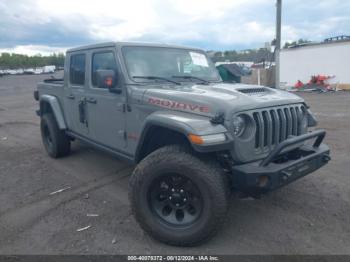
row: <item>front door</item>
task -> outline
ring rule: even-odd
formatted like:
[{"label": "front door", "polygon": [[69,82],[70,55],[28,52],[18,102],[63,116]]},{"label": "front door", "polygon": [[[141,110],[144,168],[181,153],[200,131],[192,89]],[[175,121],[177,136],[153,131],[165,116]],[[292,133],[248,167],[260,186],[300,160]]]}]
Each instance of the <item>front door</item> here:
[{"label": "front door", "polygon": [[[106,88],[99,88],[97,85],[96,70],[102,69],[115,70],[117,77],[120,70],[116,58],[115,50],[113,48],[107,49],[100,50],[94,50],[89,53],[89,64],[91,76],[88,82],[90,87],[87,89],[86,98],[88,114],[89,135],[91,139],[105,146],[121,152],[125,152],[126,143],[125,122],[125,117],[124,106],[126,102],[125,93],[124,89],[121,94],[112,93]],[[117,84],[121,85],[120,76]]]},{"label": "front door", "polygon": [[86,79],[86,53],[74,53],[67,55],[66,65],[69,69],[69,72],[64,73],[68,75],[65,79],[66,82],[64,90],[64,96],[65,118],[67,121],[68,129],[73,132],[83,136],[87,137],[89,132],[87,118],[87,112],[85,96],[85,92],[87,88]]}]

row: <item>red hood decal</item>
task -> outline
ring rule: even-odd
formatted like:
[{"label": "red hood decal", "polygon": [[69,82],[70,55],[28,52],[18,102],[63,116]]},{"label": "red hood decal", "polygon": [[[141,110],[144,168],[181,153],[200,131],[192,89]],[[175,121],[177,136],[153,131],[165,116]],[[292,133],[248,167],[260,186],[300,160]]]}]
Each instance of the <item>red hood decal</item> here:
[{"label": "red hood decal", "polygon": [[194,112],[209,113],[210,111],[209,107],[207,106],[193,104],[178,102],[165,99],[155,98],[153,97],[148,99],[148,103],[154,105],[155,105],[166,108],[173,109],[177,109]]}]

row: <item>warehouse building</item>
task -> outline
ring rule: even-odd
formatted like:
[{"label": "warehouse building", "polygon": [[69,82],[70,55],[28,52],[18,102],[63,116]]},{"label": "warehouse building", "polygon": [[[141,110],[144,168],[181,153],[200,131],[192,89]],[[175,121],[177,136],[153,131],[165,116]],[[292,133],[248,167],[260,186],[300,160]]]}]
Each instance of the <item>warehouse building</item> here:
[{"label": "warehouse building", "polygon": [[294,87],[298,82],[307,83],[314,76],[325,76],[330,84],[337,87],[337,88],[350,90],[350,36],[341,36],[327,39],[323,42],[319,43],[310,43],[296,46],[280,50],[280,88],[286,88]]}]

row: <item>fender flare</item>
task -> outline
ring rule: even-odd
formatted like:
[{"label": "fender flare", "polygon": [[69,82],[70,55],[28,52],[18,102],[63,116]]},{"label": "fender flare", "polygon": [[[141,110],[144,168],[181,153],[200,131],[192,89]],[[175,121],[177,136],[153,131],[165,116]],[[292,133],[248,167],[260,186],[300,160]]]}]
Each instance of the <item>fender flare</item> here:
[{"label": "fender flare", "polygon": [[41,96],[40,97],[40,112],[41,116],[43,114],[42,110],[42,105],[43,103],[47,103],[49,104],[51,108],[58,125],[58,127],[62,130],[68,129],[64,118],[63,112],[61,108],[60,104],[58,100],[55,96],[49,95],[43,95]]},{"label": "fender flare", "polygon": [[[211,124],[209,117],[202,116],[186,113],[181,112],[163,111],[156,111],[148,116],[145,120],[142,129],[142,131],[136,151],[135,160],[139,159],[140,155],[146,136],[148,132],[151,127],[159,127],[166,128],[170,130],[175,131],[184,135],[188,139],[188,134],[202,135],[200,136],[206,135],[222,133],[227,133],[228,131],[223,125],[219,124]],[[197,151],[201,151],[198,147],[192,144],[193,148]]]}]

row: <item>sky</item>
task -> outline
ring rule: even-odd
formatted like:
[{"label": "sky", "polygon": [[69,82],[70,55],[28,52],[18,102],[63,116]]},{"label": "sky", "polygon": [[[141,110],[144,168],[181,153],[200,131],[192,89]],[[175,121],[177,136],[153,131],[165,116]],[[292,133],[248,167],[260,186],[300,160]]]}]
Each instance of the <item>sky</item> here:
[{"label": "sky", "polygon": [[[88,44],[109,41],[136,41],[166,43],[198,47],[207,50],[240,50],[263,47],[265,42],[270,42],[275,36],[275,0],[100,0],[96,1],[80,0],[0,0],[0,52],[12,52],[33,55],[39,53],[45,55],[55,52],[63,52],[68,48]],[[283,0],[282,19],[282,42],[297,40],[301,38],[316,41],[321,41],[326,38],[339,35],[350,35],[350,0]]]}]

